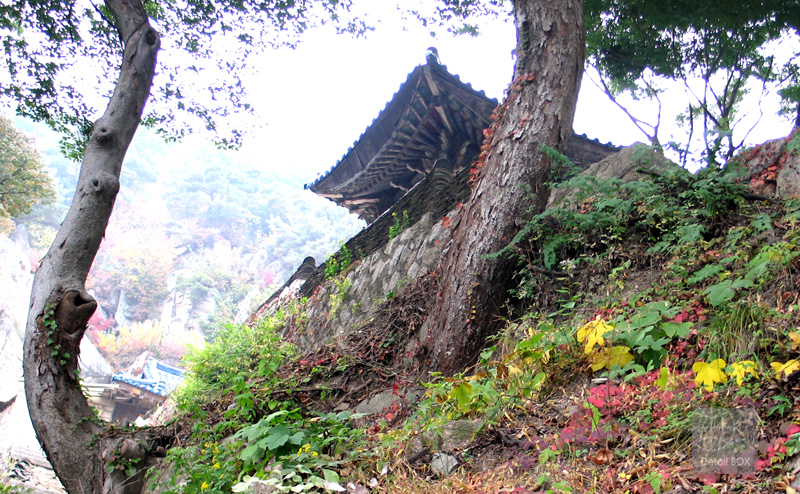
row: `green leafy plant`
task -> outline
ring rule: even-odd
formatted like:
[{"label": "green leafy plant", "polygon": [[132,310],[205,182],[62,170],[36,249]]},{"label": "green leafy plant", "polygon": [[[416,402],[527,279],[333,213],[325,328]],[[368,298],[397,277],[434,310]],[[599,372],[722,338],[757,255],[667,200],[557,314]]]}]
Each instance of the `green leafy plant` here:
[{"label": "green leafy plant", "polygon": [[236,416],[244,418],[255,416],[255,401],[253,393],[254,378],[260,378],[268,381],[276,379],[275,372],[286,357],[293,354],[294,350],[291,346],[284,343],[277,333],[278,329],[282,327],[285,315],[282,310],[274,315],[263,319],[254,326],[228,324],[221,330],[215,340],[203,348],[190,351],[184,358],[184,363],[188,371],[188,377],[183,386],[177,391],[176,400],[180,410],[199,412],[201,405],[232,391],[237,406],[230,410],[229,417]]},{"label": "green leafy plant", "polygon": [[332,279],[335,289],[331,294],[329,299],[330,303],[329,317],[335,317],[353,285],[353,282],[346,278],[334,277]]},{"label": "green leafy plant", "polygon": [[401,216],[394,212],[391,214],[394,219],[394,224],[389,227],[389,240],[393,239],[397,236],[409,226],[410,220],[407,210],[404,210]]},{"label": "green leafy plant", "polygon": [[221,494],[230,492],[240,473],[241,463],[236,459],[237,444],[230,441],[220,441],[217,437],[209,436],[202,438],[205,434],[200,434],[196,444],[184,447],[173,448],[168,451],[167,458],[176,473],[168,480],[164,480],[157,477],[151,480],[152,485],[160,484],[168,488],[164,492],[168,494]]},{"label": "green leafy plant", "polygon": [[263,418],[256,423],[240,430],[234,437],[242,440],[245,445],[238,457],[243,462],[242,471],[247,474],[231,489],[235,492],[244,492],[254,483],[264,484],[282,492],[304,492],[322,488],[332,490],[344,490],[335,469],[348,461],[368,454],[360,447],[364,437],[364,431],[351,425],[354,415],[347,411],[325,414],[309,418],[302,417],[298,409],[275,412]]},{"label": "green leafy plant", "polygon": [[353,263],[353,254],[347,246],[343,244],[339,251],[330,257],[325,263],[325,270],[326,278],[330,279],[336,277],[347,269]]},{"label": "green leafy plant", "polygon": [[737,279],[727,279],[706,288],[703,293],[707,295],[709,303],[713,306],[717,307],[733,299],[739,289],[748,288],[753,287],[753,282],[748,279],[735,278]]}]

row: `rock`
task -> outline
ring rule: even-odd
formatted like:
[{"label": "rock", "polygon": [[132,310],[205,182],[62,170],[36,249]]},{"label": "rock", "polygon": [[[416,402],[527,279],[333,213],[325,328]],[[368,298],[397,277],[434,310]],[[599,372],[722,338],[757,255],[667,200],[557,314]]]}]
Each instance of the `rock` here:
[{"label": "rock", "polygon": [[452,452],[460,450],[466,447],[472,440],[482,420],[476,419],[469,420],[465,419],[453,421],[445,425],[442,434],[440,449],[446,452]]},{"label": "rock", "polygon": [[430,464],[432,470],[443,477],[449,476],[449,475],[458,465],[458,461],[456,458],[445,453],[438,452],[434,454]]},{"label": "rock", "polygon": [[786,199],[800,196],[800,148],[800,134],[794,133],[787,137],[768,141],[758,146],[743,151],[731,160],[731,164],[744,167],[747,173],[751,190],[756,194]]},{"label": "rock", "polygon": [[791,484],[791,487],[799,491],[800,491],[800,475],[796,474],[800,471],[800,457],[798,457],[790,464],[787,470],[790,474],[795,475],[794,479]]},{"label": "rock", "polygon": [[[668,160],[664,155],[647,145],[640,143],[635,143],[588,167],[581,175],[597,177],[599,179],[618,179],[626,182],[649,179],[647,175],[638,172],[639,168],[655,171],[662,171],[668,168],[679,168],[679,166]],[[551,208],[574,194],[575,190],[562,187],[552,189],[547,207]]]},{"label": "rock", "polygon": [[392,389],[388,389],[377,394],[363,401],[356,406],[355,411],[356,413],[369,414],[375,414],[380,413],[392,405],[397,397],[396,397]]}]

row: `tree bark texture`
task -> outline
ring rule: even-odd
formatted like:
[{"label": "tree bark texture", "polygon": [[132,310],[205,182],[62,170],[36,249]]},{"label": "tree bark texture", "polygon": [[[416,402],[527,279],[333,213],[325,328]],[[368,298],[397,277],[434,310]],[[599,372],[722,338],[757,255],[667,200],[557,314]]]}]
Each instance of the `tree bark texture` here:
[{"label": "tree bark texture", "polygon": [[141,0],[105,0],[112,13],[125,48],[120,75],[105,113],[96,123],[85,151],[74,199],[51,247],[35,274],[25,335],[23,364],[26,395],[32,422],[42,448],[68,493],[133,492],[137,483],[127,478],[119,468],[108,475],[105,466],[114,460],[117,465],[143,464],[144,450],[129,439],[105,439],[105,427],[93,418],[93,412],[79,387],[78,364],[79,346],[89,319],[96,308],[96,301],[85,291],[85,281],[104,234],[119,187],[119,178],[123,159],[140,121],[152,85],[160,36],[150,25]]},{"label": "tree bark texture", "polygon": [[474,362],[489,336],[502,325],[502,308],[506,302],[515,266],[509,259],[486,260],[483,256],[496,252],[505,246],[520,229],[531,207],[539,211],[545,207],[549,192],[544,184],[550,173],[551,163],[539,146],[546,145],[561,151],[571,131],[577,96],[583,69],[585,47],[584,0],[514,0],[514,13],[517,35],[515,76],[506,100],[498,109],[494,125],[486,131],[481,156],[473,171],[474,181],[470,199],[461,212],[460,220],[454,230],[452,242],[443,260],[441,286],[435,306],[429,316],[430,328],[424,344],[427,353],[422,368],[451,374]]}]

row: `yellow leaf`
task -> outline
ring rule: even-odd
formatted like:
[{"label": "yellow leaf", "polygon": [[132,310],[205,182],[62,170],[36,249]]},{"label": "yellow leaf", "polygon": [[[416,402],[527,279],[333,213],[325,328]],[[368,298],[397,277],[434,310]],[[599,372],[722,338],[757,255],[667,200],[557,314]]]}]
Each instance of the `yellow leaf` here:
[{"label": "yellow leaf", "polygon": [[633,355],[630,352],[630,348],[626,346],[612,346],[614,347],[600,349],[600,350],[590,357],[591,368],[595,372],[603,368],[610,369],[615,365],[622,367],[634,359]]},{"label": "yellow leaf", "polygon": [[792,343],[792,349],[795,350],[799,348],[800,348],[800,333],[794,332],[789,332],[788,336]]},{"label": "yellow leaf", "polygon": [[523,374],[523,371],[518,367],[512,364],[508,364],[507,369],[508,367],[508,373],[511,375],[518,375]]},{"label": "yellow leaf", "polygon": [[698,386],[704,386],[707,391],[711,391],[716,383],[726,383],[728,379],[724,372],[722,371],[726,366],[725,360],[717,359],[710,363],[702,362],[697,362],[693,364],[692,370],[696,374],[695,381]]},{"label": "yellow leaf", "polygon": [[785,363],[773,362],[770,364],[773,369],[776,373],[776,377],[780,378],[781,374],[788,375],[797,370],[800,369],[800,362],[794,359],[791,359]]},{"label": "yellow leaf", "polygon": [[607,333],[613,330],[613,326],[609,325],[603,319],[596,319],[587,323],[578,329],[577,338],[578,342],[583,342],[585,346],[584,350],[586,354],[590,354],[595,345],[603,346],[605,343],[603,336]]},{"label": "yellow leaf", "polygon": [[752,361],[746,360],[744,361],[731,363],[726,370],[727,374],[736,379],[737,385],[741,386],[747,375],[750,374],[757,378],[759,377],[756,371],[756,364]]}]

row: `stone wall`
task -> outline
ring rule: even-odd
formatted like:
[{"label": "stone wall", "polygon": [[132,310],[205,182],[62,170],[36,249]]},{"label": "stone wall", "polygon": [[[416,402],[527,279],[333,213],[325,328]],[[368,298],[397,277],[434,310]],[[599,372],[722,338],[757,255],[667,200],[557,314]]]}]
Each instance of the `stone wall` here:
[{"label": "stone wall", "polygon": [[[339,277],[316,286],[305,305],[302,316],[291,319],[283,336],[303,350],[313,349],[336,338],[348,330],[357,328],[372,317],[375,309],[384,301],[391,297],[407,283],[432,270],[436,265],[450,237],[450,232],[442,221],[429,212],[416,223],[366,257],[356,261]],[[291,285],[282,297],[285,304],[292,289]]]}]

